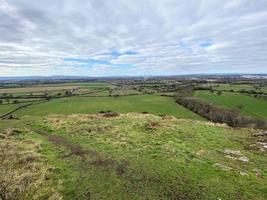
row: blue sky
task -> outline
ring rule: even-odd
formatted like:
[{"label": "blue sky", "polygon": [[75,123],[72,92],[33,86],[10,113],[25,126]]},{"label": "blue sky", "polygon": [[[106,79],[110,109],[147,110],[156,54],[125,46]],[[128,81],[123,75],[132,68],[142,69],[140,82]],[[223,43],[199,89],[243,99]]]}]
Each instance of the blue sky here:
[{"label": "blue sky", "polygon": [[0,76],[58,75],[105,76],[128,75],[167,75],[199,73],[267,73],[267,0],[262,0],[173,0],[91,0],[87,1],[81,0],[60,0],[56,1],[48,0],[37,1],[33,0],[0,0]]}]

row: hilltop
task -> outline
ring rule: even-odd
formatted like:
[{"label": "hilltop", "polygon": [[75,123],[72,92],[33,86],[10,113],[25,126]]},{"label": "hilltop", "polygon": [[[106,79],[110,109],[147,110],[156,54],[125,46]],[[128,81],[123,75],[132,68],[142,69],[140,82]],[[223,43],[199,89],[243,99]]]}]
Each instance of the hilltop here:
[{"label": "hilltop", "polygon": [[[10,195],[18,192],[17,188],[22,188],[26,185],[25,190],[18,194],[20,198],[45,199],[76,199],[214,199],[266,199],[267,164],[266,157],[266,136],[253,136],[256,130],[250,129],[234,129],[222,124],[186,119],[179,119],[166,115],[158,116],[150,114],[140,114],[134,113],[120,114],[113,112],[98,114],[53,115],[36,117],[25,117],[18,121],[11,121],[5,120],[0,122],[1,142],[2,149],[9,149],[9,151],[2,151],[0,155],[3,162],[1,169],[3,179],[10,180],[9,174],[15,172],[15,175],[6,191]],[[14,162],[9,161],[12,156]],[[26,184],[25,180],[32,180]]]}]

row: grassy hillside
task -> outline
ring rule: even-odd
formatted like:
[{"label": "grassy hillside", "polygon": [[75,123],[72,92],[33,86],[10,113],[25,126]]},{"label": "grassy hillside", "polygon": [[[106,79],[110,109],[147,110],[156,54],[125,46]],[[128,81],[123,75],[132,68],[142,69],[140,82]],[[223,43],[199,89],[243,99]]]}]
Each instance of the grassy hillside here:
[{"label": "grassy hillside", "polygon": [[165,114],[172,115],[179,118],[202,119],[201,117],[188,110],[183,107],[176,104],[172,98],[152,95],[139,95],[135,96],[113,97],[77,97],[60,99],[52,100],[48,102],[32,106],[28,108],[20,110],[16,113],[19,115],[46,115],[51,113],[60,114],[86,113],[96,113],[100,111],[105,111],[110,110],[119,112],[123,113],[130,112],[147,112],[155,114]]},{"label": "grassy hillside", "polygon": [[224,91],[222,95],[217,95],[216,93],[212,93],[209,91],[197,91],[194,95],[206,101],[208,101],[217,105],[224,106],[230,108],[238,108],[236,107],[240,105],[242,106],[240,111],[244,114],[250,116],[255,117],[259,119],[267,119],[267,101],[260,99],[237,93],[233,93],[225,92]]},{"label": "grassy hillside", "polygon": [[[6,129],[11,121],[0,121],[1,143],[8,141],[13,148],[12,152],[19,152],[26,156],[21,163],[27,162],[27,166],[33,166],[35,171],[27,171],[27,176],[36,178],[33,184],[38,183],[36,191],[33,195],[47,199],[51,196],[55,199],[100,199],[214,199],[234,200],[239,199],[262,200],[267,199],[267,169],[266,150],[259,141],[263,142],[264,138],[251,137],[252,130],[245,129],[237,130],[228,127],[218,126],[211,123],[157,116],[131,113],[108,118],[101,114],[90,115],[51,116],[43,118],[25,118],[21,125],[20,129]],[[8,161],[19,159],[19,157],[9,156]]]}]

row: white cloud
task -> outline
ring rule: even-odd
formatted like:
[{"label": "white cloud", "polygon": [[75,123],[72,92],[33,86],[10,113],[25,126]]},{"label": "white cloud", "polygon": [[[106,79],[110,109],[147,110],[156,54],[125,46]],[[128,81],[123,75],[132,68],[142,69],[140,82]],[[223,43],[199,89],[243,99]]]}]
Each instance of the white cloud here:
[{"label": "white cloud", "polygon": [[[178,0],[114,0],[110,1],[100,0],[83,1],[79,0],[60,0],[56,1],[48,0],[39,1],[29,0],[0,0],[0,76],[9,75],[53,75],[57,74],[74,75],[127,75],[205,73],[230,72],[267,72],[267,28],[266,24],[267,18],[267,0],[252,1],[248,0],[192,0],[188,1]],[[78,62],[66,62],[65,58],[77,58],[98,60],[103,62],[85,65]],[[129,64],[128,68],[122,64]],[[125,52],[136,52],[131,54]]]}]

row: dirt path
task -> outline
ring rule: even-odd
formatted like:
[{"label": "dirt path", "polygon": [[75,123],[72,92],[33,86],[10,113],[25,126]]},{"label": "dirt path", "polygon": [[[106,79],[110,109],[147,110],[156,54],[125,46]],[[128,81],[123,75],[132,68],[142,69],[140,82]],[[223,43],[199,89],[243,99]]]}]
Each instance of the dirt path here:
[{"label": "dirt path", "polygon": [[55,135],[52,135],[47,132],[43,130],[35,130],[35,132],[46,137],[52,143],[57,146],[63,146],[72,152],[68,155],[63,157],[67,157],[72,155],[81,156],[83,157],[86,154],[90,153],[90,154],[94,153],[93,151],[83,150],[81,146],[76,144],[74,144],[69,141],[63,137]]},{"label": "dirt path", "polygon": [[34,130],[34,133],[35,132],[46,137],[53,144],[57,146],[62,146],[68,149],[71,153],[68,154],[61,157],[62,158],[66,158],[73,155],[78,156],[85,158],[89,155],[89,161],[88,159],[84,159],[83,163],[87,164],[92,165],[103,170],[108,170],[112,169],[115,170],[116,174],[120,176],[121,176],[126,172],[128,167],[130,163],[129,161],[125,160],[118,161],[111,158],[104,154],[94,150],[84,150],[80,145],[76,144],[74,144],[63,137],[62,136],[52,135],[47,132],[43,130],[39,129],[40,130]]}]

